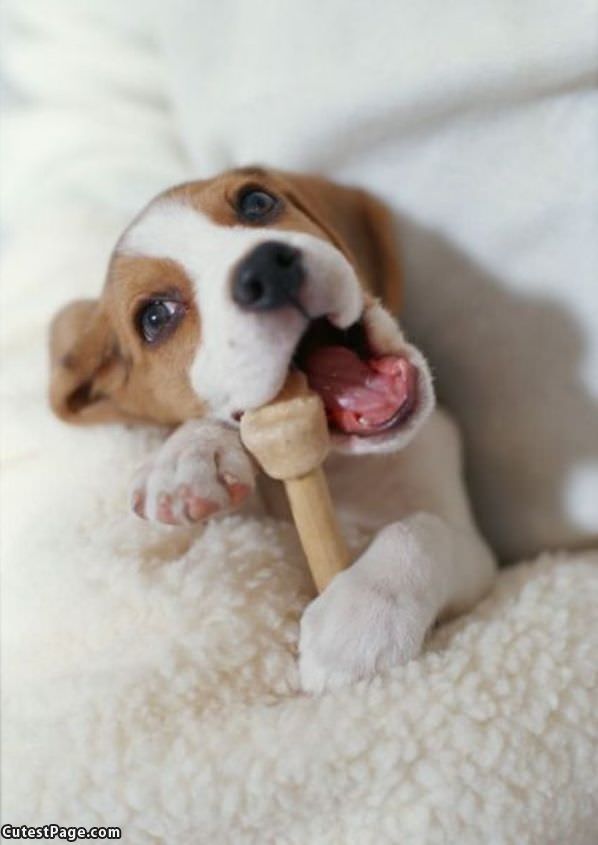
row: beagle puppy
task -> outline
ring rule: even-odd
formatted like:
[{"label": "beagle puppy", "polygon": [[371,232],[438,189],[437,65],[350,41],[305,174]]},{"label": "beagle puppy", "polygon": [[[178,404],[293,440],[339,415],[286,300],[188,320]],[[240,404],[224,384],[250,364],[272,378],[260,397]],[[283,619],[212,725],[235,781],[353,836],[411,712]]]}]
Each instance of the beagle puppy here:
[{"label": "beagle puppy", "polygon": [[[433,622],[471,608],[491,586],[495,569],[494,558],[476,528],[463,484],[458,432],[446,413],[436,408],[430,372],[422,353],[406,341],[394,317],[400,298],[400,273],[389,213],[381,203],[361,190],[338,186],[319,178],[250,167],[173,188],[154,199],[122,234],[111,258],[105,287],[99,299],[72,302],[55,317],[51,332],[51,404],[57,415],[71,423],[154,421],[174,429],[157,454],[140,470],[133,484],[132,505],[139,516],[177,526],[245,506],[256,491],[256,466],[241,445],[238,430],[242,413],[274,399],[292,366],[300,368],[324,403],[334,446],[325,467],[339,518],[361,549],[354,564],[336,578],[307,608],[301,620],[299,669],[303,689],[314,692],[348,683],[416,657]],[[269,513],[286,515],[283,489],[262,477],[258,486]]]}]

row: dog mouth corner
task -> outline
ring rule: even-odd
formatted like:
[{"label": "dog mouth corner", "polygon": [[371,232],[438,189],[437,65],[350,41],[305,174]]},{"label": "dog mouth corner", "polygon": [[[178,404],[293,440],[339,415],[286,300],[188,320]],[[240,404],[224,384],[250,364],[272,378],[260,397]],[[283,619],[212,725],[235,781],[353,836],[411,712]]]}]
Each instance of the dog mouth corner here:
[{"label": "dog mouth corner", "polygon": [[418,370],[406,355],[394,352],[384,353],[373,347],[363,315],[347,329],[339,329],[324,317],[312,320],[299,342],[291,363],[306,375],[309,386],[322,399],[331,430],[347,435],[365,437],[377,435],[396,429],[407,422],[415,412],[418,400]]}]

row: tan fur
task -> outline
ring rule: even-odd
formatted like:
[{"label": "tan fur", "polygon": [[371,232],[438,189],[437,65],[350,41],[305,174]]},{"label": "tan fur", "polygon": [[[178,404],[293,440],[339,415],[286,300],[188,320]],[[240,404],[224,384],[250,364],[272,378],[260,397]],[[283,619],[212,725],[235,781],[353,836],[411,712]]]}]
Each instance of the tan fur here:
[{"label": "tan fur", "polygon": [[[171,260],[126,256],[115,252],[109,266],[105,287],[99,299],[74,302],[64,308],[52,322],[50,348],[51,367],[50,402],[57,415],[71,423],[93,423],[111,421],[150,421],[173,425],[203,414],[204,408],[189,383],[189,365],[201,339],[201,317],[192,296],[190,283],[183,269]],[[171,189],[161,196],[183,198],[221,226],[240,225],[234,209],[234,199],[243,186],[261,187],[284,199],[283,211],[268,226],[274,230],[302,231],[330,241],[350,259],[365,290],[381,299],[393,313],[398,307],[400,291],[400,272],[388,210],[363,190],[335,185],[319,177],[291,174],[259,168],[245,168],[225,173],[208,180],[192,182]],[[141,303],[154,295],[174,290],[186,308],[185,316],[172,336],[150,347],[141,340],[135,326],[135,316]]]}]

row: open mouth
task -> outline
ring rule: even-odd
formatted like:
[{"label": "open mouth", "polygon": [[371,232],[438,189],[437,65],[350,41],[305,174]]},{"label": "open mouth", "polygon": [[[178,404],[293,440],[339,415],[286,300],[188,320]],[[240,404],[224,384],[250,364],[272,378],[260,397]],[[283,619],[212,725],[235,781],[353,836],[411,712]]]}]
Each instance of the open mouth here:
[{"label": "open mouth", "polygon": [[362,319],[345,330],[337,329],[325,317],[312,322],[303,336],[293,358],[294,365],[304,372],[310,386],[322,399],[331,428],[346,434],[370,436],[398,427],[410,417],[417,405],[417,369],[405,356],[394,354],[384,355],[376,354],[369,343],[366,329]]}]

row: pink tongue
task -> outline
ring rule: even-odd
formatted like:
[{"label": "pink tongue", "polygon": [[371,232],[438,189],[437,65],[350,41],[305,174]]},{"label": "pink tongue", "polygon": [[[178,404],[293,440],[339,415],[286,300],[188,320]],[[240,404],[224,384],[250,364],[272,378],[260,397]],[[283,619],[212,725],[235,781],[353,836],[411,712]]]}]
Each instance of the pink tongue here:
[{"label": "pink tongue", "polygon": [[304,368],[310,386],[321,396],[331,423],[344,432],[364,435],[373,434],[391,424],[398,418],[401,411],[408,411],[415,401],[415,368],[402,356],[386,356],[363,361],[348,348],[340,346],[329,346],[316,349],[308,357]]}]

